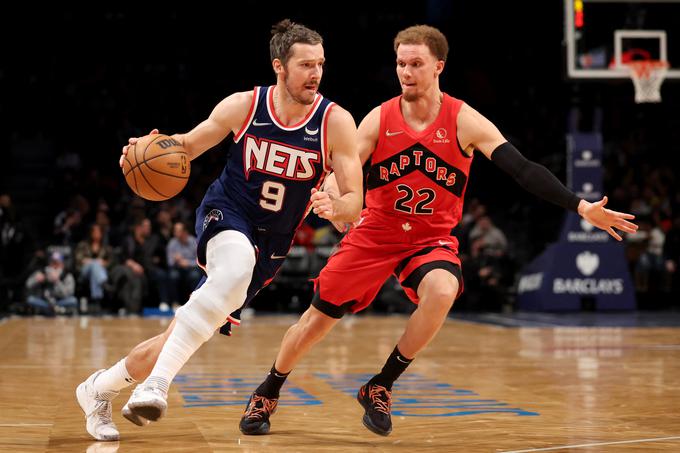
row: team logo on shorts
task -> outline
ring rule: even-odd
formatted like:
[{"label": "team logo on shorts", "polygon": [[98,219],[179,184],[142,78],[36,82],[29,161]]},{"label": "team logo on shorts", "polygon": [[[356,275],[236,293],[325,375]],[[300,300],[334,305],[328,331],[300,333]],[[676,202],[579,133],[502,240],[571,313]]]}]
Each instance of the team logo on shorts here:
[{"label": "team logo on shorts", "polygon": [[210,222],[214,220],[219,221],[223,219],[223,215],[221,211],[217,209],[212,209],[205,217],[203,223],[203,231],[205,231]]}]

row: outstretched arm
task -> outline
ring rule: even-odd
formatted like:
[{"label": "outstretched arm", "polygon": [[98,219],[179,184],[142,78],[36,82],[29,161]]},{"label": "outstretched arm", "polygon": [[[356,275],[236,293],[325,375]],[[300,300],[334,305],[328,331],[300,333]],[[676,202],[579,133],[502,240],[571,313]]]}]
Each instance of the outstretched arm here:
[{"label": "outstretched arm", "polygon": [[190,132],[183,134],[176,134],[172,136],[182,143],[191,160],[196,158],[209,149],[221,142],[230,132],[237,133],[246,119],[252,101],[253,91],[235,93],[221,101],[213,110],[208,118],[193,128]]},{"label": "outstretched arm", "polygon": [[613,237],[620,241],[621,237],[613,228],[631,233],[637,231],[637,226],[628,220],[634,219],[633,215],[610,210],[605,208],[607,197],[595,203],[591,203],[578,197],[568,189],[545,167],[527,159],[511,144],[505,139],[495,125],[482,115],[467,105],[462,106],[458,119],[458,137],[462,147],[467,150],[470,146],[480,151],[502,169],[508,173],[526,190],[539,197],[570,210],[576,212],[593,225],[607,232]]}]

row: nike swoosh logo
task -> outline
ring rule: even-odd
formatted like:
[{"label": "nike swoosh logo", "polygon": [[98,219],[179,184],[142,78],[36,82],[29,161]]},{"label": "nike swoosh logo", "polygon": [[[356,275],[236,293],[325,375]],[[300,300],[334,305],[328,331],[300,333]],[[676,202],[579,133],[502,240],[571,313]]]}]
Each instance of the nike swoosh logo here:
[{"label": "nike swoosh logo", "polygon": [[439,240],[439,244],[443,246],[446,245],[450,245],[453,243],[451,242],[450,242]]},{"label": "nike swoosh logo", "polygon": [[309,135],[316,135],[319,131],[319,129],[311,130],[306,127],[305,128],[305,132]]},{"label": "nike swoosh logo", "polygon": [[285,254],[284,256],[280,256],[278,255],[272,254],[270,258],[273,259],[284,259],[286,258]]},{"label": "nike swoosh logo", "polygon": [[387,137],[398,135],[403,133],[405,131],[394,131],[392,132],[388,130],[386,130],[386,136],[389,136]]},{"label": "nike swoosh logo", "polygon": [[406,364],[411,363],[408,361],[406,361],[402,359],[398,354],[396,357],[398,360],[399,361]]},{"label": "nike swoosh logo", "polygon": [[252,125],[255,126],[265,126],[272,125],[272,123],[270,122],[260,123],[256,120],[253,120]]}]

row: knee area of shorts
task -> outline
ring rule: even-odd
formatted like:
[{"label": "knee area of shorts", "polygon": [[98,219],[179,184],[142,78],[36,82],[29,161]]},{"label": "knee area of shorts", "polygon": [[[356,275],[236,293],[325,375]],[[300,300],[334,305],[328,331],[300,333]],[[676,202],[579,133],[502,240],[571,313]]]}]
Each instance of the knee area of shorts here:
[{"label": "knee area of shorts", "polygon": [[317,310],[312,311],[307,319],[308,326],[312,329],[324,329],[334,325],[345,315],[344,310],[338,318],[332,317],[322,312],[317,309]]},{"label": "knee area of shorts", "polygon": [[315,284],[315,294],[312,300],[309,311],[309,315],[317,322],[324,320],[330,323],[334,323],[340,320],[347,313],[361,311],[352,309],[359,303],[355,300],[351,300],[341,305],[337,305],[326,300],[321,297],[321,292],[319,286]]}]

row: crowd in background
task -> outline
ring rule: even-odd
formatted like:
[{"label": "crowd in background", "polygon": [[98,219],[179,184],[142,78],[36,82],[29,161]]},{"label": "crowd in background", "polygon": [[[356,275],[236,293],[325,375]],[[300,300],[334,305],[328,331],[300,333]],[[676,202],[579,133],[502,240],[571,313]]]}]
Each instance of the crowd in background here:
[{"label": "crowd in background", "polygon": [[[196,36],[140,30],[137,34],[116,33],[136,23],[137,12],[54,11],[54,17],[34,25],[36,29],[53,32],[49,41],[26,35],[25,51],[10,49],[0,65],[0,144],[4,158],[0,171],[0,306],[2,312],[22,310],[53,314],[77,312],[85,299],[91,312],[137,313],[148,307],[167,309],[184,302],[202,274],[195,264],[194,209],[225,161],[226,146],[221,145],[192,162],[192,175],[186,188],[177,198],[161,203],[146,202],[134,196],[126,186],[117,164],[121,146],[132,136],[141,136],[157,126],[164,133],[183,132],[204,119],[224,95],[274,81],[267,52],[268,26],[286,15],[285,5],[247,27],[250,38],[246,41],[235,27],[226,27],[221,13],[156,11],[152,14],[169,29],[180,29],[184,19],[205,23]],[[487,116],[525,156],[542,164],[565,181],[565,139],[570,109],[602,113],[585,128],[602,132],[605,142],[605,188],[612,208],[638,215],[639,233],[625,236],[626,254],[641,308],[676,304],[680,290],[680,184],[669,163],[680,140],[680,118],[674,111],[680,93],[674,84],[663,88],[664,103],[648,106],[634,105],[632,84],[576,84],[564,80],[559,45],[562,39],[562,8],[545,4],[544,20],[536,22],[508,4],[489,17],[484,4],[429,1],[404,13],[387,13],[368,4],[363,14],[339,10],[336,17],[298,14],[294,19],[319,29],[326,37],[327,64],[320,92],[349,109],[358,123],[370,109],[398,93],[391,42],[395,31],[417,22],[439,26],[450,39],[451,54],[441,80],[442,90],[462,99]],[[557,238],[563,217],[561,209],[530,196],[482,156],[476,156],[468,184],[464,216],[457,230],[466,288],[455,309],[497,310],[513,306],[518,271]],[[296,245],[276,280],[252,304],[257,308],[282,311],[303,309],[312,295],[308,279],[317,273],[340,236],[325,222],[312,216],[298,233]],[[389,280],[371,309],[378,311],[411,311],[395,280]],[[461,13],[471,17],[487,17],[487,30],[502,30],[511,17],[517,32],[500,40],[469,40],[479,30],[476,22],[454,20]],[[208,43],[231,43],[236,38],[242,46],[229,45],[229,54],[219,59]],[[85,35],[99,46],[94,54],[82,43]],[[140,50],[154,49],[153,58]]]},{"label": "crowd in background", "polygon": [[[91,191],[80,193],[75,186],[71,196],[55,209],[51,230],[45,237],[22,221],[9,193],[0,194],[0,258],[2,265],[1,296],[4,304],[11,302],[23,304],[26,311],[47,314],[75,313],[84,308],[79,301],[86,300],[89,312],[120,313],[138,313],[150,307],[168,310],[184,303],[203,275],[196,263],[196,242],[192,204],[184,195],[160,204],[147,202],[132,195],[121,179],[118,200],[107,200],[103,194]],[[676,177],[669,168],[644,166],[643,172],[630,172],[633,153],[608,164],[607,175],[625,184],[610,189],[612,208],[634,213],[640,226],[638,233],[625,236],[626,255],[640,306],[672,304],[671,295],[679,291],[680,233],[679,195],[674,190]],[[457,303],[457,309],[499,310],[512,305],[518,271],[533,257],[519,251],[531,241],[529,227],[521,234],[521,221],[496,206],[492,209],[478,198],[470,197],[455,235],[459,238],[466,292]],[[327,222],[311,215],[299,230],[290,256],[271,288],[255,301],[254,306],[265,310],[284,311],[301,309],[311,296],[309,278],[317,274],[341,235]],[[389,279],[374,306],[374,310],[387,312],[412,310],[395,279]],[[80,176],[66,172],[60,184],[78,180]],[[510,212],[519,208],[508,206]]]}]

